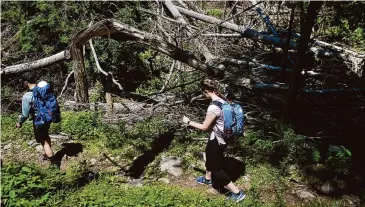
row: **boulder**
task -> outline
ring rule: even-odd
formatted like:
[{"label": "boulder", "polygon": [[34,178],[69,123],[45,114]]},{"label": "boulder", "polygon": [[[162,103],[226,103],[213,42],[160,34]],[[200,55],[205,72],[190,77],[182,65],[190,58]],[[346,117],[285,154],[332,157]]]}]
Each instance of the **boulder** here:
[{"label": "boulder", "polygon": [[160,168],[162,172],[168,172],[168,173],[177,177],[179,177],[183,172],[182,167],[181,169],[183,159],[179,157],[174,156],[170,156],[168,157],[164,157],[161,162],[160,164]]}]

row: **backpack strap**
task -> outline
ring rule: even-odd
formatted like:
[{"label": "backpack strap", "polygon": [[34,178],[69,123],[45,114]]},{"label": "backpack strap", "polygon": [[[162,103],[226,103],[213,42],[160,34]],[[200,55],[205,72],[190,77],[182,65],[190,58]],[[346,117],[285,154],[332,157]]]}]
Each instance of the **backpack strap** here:
[{"label": "backpack strap", "polygon": [[216,106],[220,108],[222,111],[222,103],[218,101],[215,100],[214,102],[213,100],[211,104]]}]

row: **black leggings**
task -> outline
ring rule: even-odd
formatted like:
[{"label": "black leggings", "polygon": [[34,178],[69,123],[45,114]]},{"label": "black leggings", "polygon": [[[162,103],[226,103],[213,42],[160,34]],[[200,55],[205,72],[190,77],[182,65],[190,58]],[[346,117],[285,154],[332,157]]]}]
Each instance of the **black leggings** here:
[{"label": "black leggings", "polygon": [[212,179],[213,185],[220,186],[224,186],[228,185],[231,181],[231,179],[222,169],[223,164],[224,160],[224,149],[225,151],[227,145],[218,144],[218,142],[216,138],[213,140],[209,140],[206,147],[206,170],[212,172]]}]

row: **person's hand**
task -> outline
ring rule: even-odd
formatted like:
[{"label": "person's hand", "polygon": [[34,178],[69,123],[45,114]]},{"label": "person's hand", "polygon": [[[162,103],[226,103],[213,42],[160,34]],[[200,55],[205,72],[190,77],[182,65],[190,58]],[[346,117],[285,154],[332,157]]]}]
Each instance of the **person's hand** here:
[{"label": "person's hand", "polygon": [[190,119],[188,117],[184,116],[182,121],[184,122],[182,123],[188,124],[189,121],[190,123]]},{"label": "person's hand", "polygon": [[18,121],[18,123],[16,123],[16,128],[21,128],[22,127],[22,123],[21,125]]}]

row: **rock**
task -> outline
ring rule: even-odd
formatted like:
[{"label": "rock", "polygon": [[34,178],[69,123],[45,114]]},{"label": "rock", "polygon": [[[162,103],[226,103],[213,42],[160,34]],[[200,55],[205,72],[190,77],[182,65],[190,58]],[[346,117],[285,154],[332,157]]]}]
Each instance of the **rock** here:
[{"label": "rock", "polygon": [[344,190],[346,186],[346,184],[344,181],[338,180],[332,180],[330,181],[326,181],[325,183],[316,185],[316,189],[321,193],[325,194],[326,195],[337,195],[343,193]]},{"label": "rock", "polygon": [[219,193],[214,189],[214,188],[210,188],[205,191],[209,194],[216,195]]},{"label": "rock", "polygon": [[96,163],[98,161],[94,158],[93,157],[90,161],[90,162],[93,167]]},{"label": "rock", "polygon": [[336,187],[333,182],[330,182],[328,181],[322,184],[317,185],[316,188],[318,191],[326,195],[330,195],[335,193]]},{"label": "rock", "polygon": [[357,196],[351,195],[344,195],[341,197],[341,201],[342,199],[345,203],[344,202],[345,206],[353,207],[360,206],[361,201],[360,200]]},{"label": "rock", "polygon": [[243,186],[245,190],[249,190],[251,187],[251,179],[250,175],[246,174],[248,175],[246,175],[242,177],[243,181],[244,181]]},{"label": "rock", "polygon": [[144,182],[143,181],[142,179],[131,179],[133,180],[129,180],[128,184],[130,184],[132,186],[138,187],[142,187]]},{"label": "rock", "polygon": [[37,145],[36,148],[37,152],[43,152],[43,146],[41,145]]},{"label": "rock", "polygon": [[316,196],[312,193],[308,191],[304,190],[296,190],[295,193],[298,197],[306,201],[308,201],[314,199]]},{"label": "rock", "polygon": [[4,146],[4,150],[6,150],[11,149],[12,143],[10,143]]},{"label": "rock", "polygon": [[302,173],[302,174],[308,183],[312,184],[314,183],[323,182],[331,179],[334,178],[335,174],[334,171],[328,168],[322,164],[314,164],[312,165],[308,165],[303,168]]},{"label": "rock", "polygon": [[170,183],[169,179],[165,178],[159,178],[158,181],[160,181],[166,184],[169,184]]},{"label": "rock", "polygon": [[243,180],[246,182],[250,182],[251,181],[250,176],[251,175],[245,175],[244,177],[243,175]]},{"label": "rock", "polygon": [[65,135],[57,134],[49,134],[50,138],[53,140],[67,140],[70,138],[66,135],[65,137]]},{"label": "rock", "polygon": [[182,158],[174,156],[171,156],[163,158],[160,164],[160,167],[162,172],[166,172],[166,171],[170,174],[175,175],[173,176],[179,177],[183,172],[181,167],[182,163]]}]

